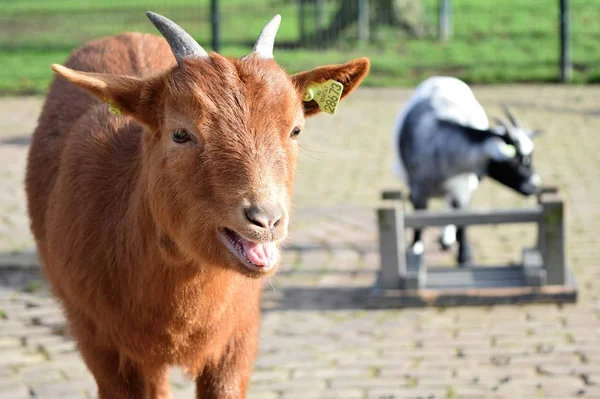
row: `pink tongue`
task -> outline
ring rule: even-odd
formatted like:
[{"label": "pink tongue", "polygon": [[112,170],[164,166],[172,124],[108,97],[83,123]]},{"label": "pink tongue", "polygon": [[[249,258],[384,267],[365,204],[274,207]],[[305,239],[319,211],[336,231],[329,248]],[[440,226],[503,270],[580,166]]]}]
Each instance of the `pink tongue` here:
[{"label": "pink tongue", "polygon": [[247,257],[253,264],[260,266],[271,266],[275,262],[277,253],[277,248],[275,242],[263,243],[261,244],[248,241],[249,240],[242,240],[242,244]]}]

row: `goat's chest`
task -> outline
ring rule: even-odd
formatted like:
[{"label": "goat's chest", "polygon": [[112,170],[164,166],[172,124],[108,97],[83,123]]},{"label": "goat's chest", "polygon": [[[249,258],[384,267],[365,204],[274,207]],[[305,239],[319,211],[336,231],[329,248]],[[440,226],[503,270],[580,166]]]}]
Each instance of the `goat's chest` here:
[{"label": "goat's chest", "polygon": [[208,359],[218,359],[234,342],[245,338],[246,331],[253,331],[258,329],[259,312],[258,299],[247,298],[243,301],[236,295],[221,297],[194,296],[172,297],[168,305],[157,307],[150,306],[140,311],[141,316],[135,325],[131,324],[129,333],[125,334],[128,340],[124,344],[135,358],[146,361],[181,365],[190,369],[195,369]]}]

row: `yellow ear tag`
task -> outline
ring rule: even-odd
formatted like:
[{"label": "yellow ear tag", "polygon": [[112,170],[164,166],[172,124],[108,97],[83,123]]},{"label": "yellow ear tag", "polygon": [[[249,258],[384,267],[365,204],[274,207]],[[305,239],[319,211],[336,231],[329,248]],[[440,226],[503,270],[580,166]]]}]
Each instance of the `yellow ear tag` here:
[{"label": "yellow ear tag", "polygon": [[305,90],[303,97],[303,101],[307,102],[313,100],[317,103],[321,111],[325,112],[332,115],[335,113],[340,101],[344,87],[341,83],[334,80],[325,81],[327,82],[310,84]]},{"label": "yellow ear tag", "polygon": [[505,144],[500,147],[500,149],[501,153],[509,158],[513,158],[516,154],[516,149],[513,145]]},{"label": "yellow ear tag", "polygon": [[109,108],[109,112],[114,115],[121,115],[121,111],[110,99],[106,98],[105,97],[105,102],[108,104]]}]

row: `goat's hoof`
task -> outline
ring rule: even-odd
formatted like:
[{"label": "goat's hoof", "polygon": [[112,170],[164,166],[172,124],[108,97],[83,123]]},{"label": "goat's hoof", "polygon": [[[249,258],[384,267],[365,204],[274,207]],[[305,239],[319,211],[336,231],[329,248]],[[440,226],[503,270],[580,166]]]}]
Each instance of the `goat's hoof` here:
[{"label": "goat's hoof", "polygon": [[473,258],[472,254],[470,250],[466,250],[460,251],[460,248],[459,251],[457,258],[457,262],[460,266],[461,267],[469,266],[473,263]]},{"label": "goat's hoof", "polygon": [[457,260],[458,266],[462,268],[466,267],[471,266],[473,262],[472,263],[473,260],[471,256],[461,256],[459,255]]},{"label": "goat's hoof", "polygon": [[413,255],[415,255],[419,256],[423,254],[424,250],[424,244],[420,241],[416,242],[411,246],[411,251]]},{"label": "goat's hoof", "polygon": [[442,239],[444,238],[440,236],[438,239],[439,244],[442,251],[447,251],[451,249],[453,244],[454,243],[447,243]]}]

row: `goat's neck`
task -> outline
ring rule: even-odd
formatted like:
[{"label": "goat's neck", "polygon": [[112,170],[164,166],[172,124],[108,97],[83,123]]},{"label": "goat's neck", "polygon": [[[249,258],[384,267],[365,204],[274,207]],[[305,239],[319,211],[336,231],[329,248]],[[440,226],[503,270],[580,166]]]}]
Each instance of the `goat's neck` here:
[{"label": "goat's neck", "polygon": [[[488,157],[484,150],[483,143],[490,138],[485,138],[485,132],[478,133],[472,128],[458,125],[454,125],[450,127],[453,129],[453,134],[447,134],[443,135],[443,142],[439,142],[440,146],[446,149],[442,153],[446,158],[444,163],[448,172],[453,175],[464,173],[480,172],[485,166],[488,160]],[[481,135],[479,138],[477,134]]]}]

